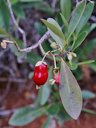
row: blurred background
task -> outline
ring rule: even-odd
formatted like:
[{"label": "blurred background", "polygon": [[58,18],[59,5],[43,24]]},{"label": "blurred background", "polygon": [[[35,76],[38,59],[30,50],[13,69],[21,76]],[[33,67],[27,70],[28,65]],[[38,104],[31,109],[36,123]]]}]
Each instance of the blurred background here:
[{"label": "blurred background", "polygon": [[[8,122],[13,112],[18,108],[26,106],[30,104],[36,104],[39,106],[44,105],[44,103],[40,103],[41,98],[38,98],[42,92],[36,90],[35,86],[32,80],[32,77],[35,63],[42,59],[42,54],[39,47],[26,54],[24,53],[19,53],[14,45],[10,45],[5,49],[0,48],[0,128],[20,128],[18,127],[8,125]],[[41,23],[40,19],[43,18],[45,19],[49,17],[53,17],[55,19],[62,25],[62,22],[59,14],[60,10],[60,0],[10,0],[10,2],[15,19],[18,25],[16,25],[10,14],[9,6],[8,4],[8,0],[0,0],[0,42],[8,36],[8,34],[12,36],[17,42],[20,47],[23,48],[23,44],[28,47],[35,44],[44,34],[47,30],[45,25]],[[47,128],[96,128],[96,61],[94,63],[86,65],[80,66],[77,70],[73,72],[76,78],[77,79],[82,90],[84,102],[84,109],[79,119],[77,121],[68,118],[64,119],[62,112],[56,115],[56,117],[52,117],[50,124]],[[80,60],[88,59],[92,59],[96,60],[96,6],[95,6],[94,10],[88,22],[92,25],[92,30],[83,43],[76,51],[78,55]],[[19,126],[22,128],[42,128],[47,119],[47,116],[43,115],[41,117],[37,118],[29,124],[24,126]],[[52,95],[57,89],[52,88],[48,93],[49,87],[46,94],[46,91],[43,95],[47,95],[47,99],[46,103],[54,102],[54,97],[59,95]],[[51,49],[50,45],[47,41],[42,44],[46,52]],[[72,0],[72,9],[76,4],[77,0]],[[18,32],[18,26],[22,30]],[[50,65],[51,64],[50,60],[47,60]],[[24,34],[26,34],[26,38],[24,38]],[[59,117],[59,121],[57,120]]]}]

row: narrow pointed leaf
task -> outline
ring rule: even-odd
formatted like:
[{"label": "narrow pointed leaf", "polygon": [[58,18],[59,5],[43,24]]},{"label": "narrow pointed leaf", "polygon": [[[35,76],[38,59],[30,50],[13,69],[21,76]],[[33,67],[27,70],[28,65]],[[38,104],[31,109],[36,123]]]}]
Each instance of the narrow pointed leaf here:
[{"label": "narrow pointed leaf", "polygon": [[68,18],[69,17],[71,12],[72,2],[71,0],[60,0],[60,5],[61,11],[63,15],[67,20]]},{"label": "narrow pointed leaf", "polygon": [[79,67],[81,65],[86,65],[87,63],[87,65],[95,62],[95,60],[85,60],[87,61],[80,62],[78,63]]},{"label": "narrow pointed leaf", "polygon": [[[50,33],[51,37],[55,40],[58,45],[62,46],[64,42],[63,41],[57,34],[56,36],[56,32],[55,34],[49,27],[48,30]],[[47,21],[52,24],[56,26],[60,31],[62,31],[58,23],[52,18],[48,18]]]},{"label": "narrow pointed leaf", "polygon": [[85,32],[85,31],[81,33],[78,37],[73,47],[73,51],[81,45],[85,39],[88,34],[88,32]]},{"label": "narrow pointed leaf", "polygon": [[70,21],[68,29],[67,38],[69,39],[71,35],[72,35],[75,30],[77,26],[80,21],[83,14],[86,6],[86,2],[85,1],[81,1],[77,6],[75,9],[76,10],[73,10],[72,16]]},{"label": "narrow pointed leaf", "polygon": [[76,29],[76,33],[78,34],[82,29],[85,25],[90,17],[94,8],[94,3],[95,2],[91,1],[86,5],[84,12],[82,16]]},{"label": "narrow pointed leaf", "polygon": [[63,60],[62,58],[61,62],[61,66],[60,77],[61,78],[60,81],[60,88],[59,88],[61,100],[66,111],[73,119],[77,119],[79,117],[82,107],[82,94],[79,86],[75,78],[67,65]]},{"label": "narrow pointed leaf", "polygon": [[[50,22],[43,19],[42,20],[42,21],[54,34],[60,38],[61,38],[62,41],[64,41],[65,37],[64,39],[64,35],[60,28],[61,27],[57,28],[59,27],[54,24],[50,23]],[[53,21],[51,18],[50,19]]]},{"label": "narrow pointed leaf", "polygon": [[68,28],[68,23],[64,16],[63,16],[61,12],[60,15],[64,24],[65,27]]},{"label": "narrow pointed leaf", "polygon": [[47,102],[50,95],[50,88],[48,84],[47,84],[43,86],[40,91],[41,95],[41,105],[43,105]]},{"label": "narrow pointed leaf", "polygon": [[96,97],[96,94],[92,92],[87,90],[83,90],[82,93],[82,97],[85,99],[91,99]]},{"label": "narrow pointed leaf", "polygon": [[48,115],[52,115],[51,116],[55,115],[59,112],[60,108],[59,104],[58,103],[56,104],[55,102],[53,105],[52,103],[48,109],[47,108]]},{"label": "narrow pointed leaf", "polygon": [[43,107],[38,109],[35,109],[29,106],[27,107],[25,107],[17,110],[12,116],[9,121],[9,124],[15,126],[22,126],[27,124],[31,122],[36,119],[36,118],[41,116],[41,115],[45,113],[45,109]]},{"label": "narrow pointed leaf", "polygon": [[6,27],[5,28],[8,32],[9,28],[10,15],[6,2],[7,1],[1,0],[0,3],[0,10],[2,15],[3,23],[4,21],[4,26],[2,27]]},{"label": "narrow pointed leaf", "polygon": [[96,111],[85,108],[83,108],[82,111],[87,113],[90,114],[95,115],[96,117]]}]

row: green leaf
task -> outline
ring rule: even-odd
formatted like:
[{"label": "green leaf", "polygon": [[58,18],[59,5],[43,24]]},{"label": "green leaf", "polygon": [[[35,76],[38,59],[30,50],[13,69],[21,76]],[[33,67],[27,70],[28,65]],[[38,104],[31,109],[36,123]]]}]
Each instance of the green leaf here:
[{"label": "green leaf", "polygon": [[74,69],[73,72],[75,75],[77,80],[81,80],[83,77],[83,73],[80,67],[77,67],[79,68],[75,71]]},{"label": "green leaf", "polygon": [[4,24],[2,14],[1,7],[0,9],[0,28],[4,26]]},{"label": "green leaf", "polygon": [[94,30],[96,27],[96,23],[92,23],[92,25],[90,27],[90,32]]},{"label": "green leaf", "polygon": [[66,20],[67,18],[68,20],[68,16],[69,17],[71,12],[72,2],[71,0],[60,0],[60,8],[62,13]]},{"label": "green leaf", "polygon": [[[43,35],[46,31],[46,26],[40,23],[40,22],[36,22],[35,21],[34,26],[38,34]],[[45,44],[45,43],[44,42],[44,44]]]},{"label": "green leaf", "polygon": [[90,17],[94,8],[94,2],[92,1],[90,1],[86,6],[82,16],[76,29],[76,33],[78,34],[82,29],[85,25]]},{"label": "green leaf", "polygon": [[45,113],[45,111],[44,107],[35,109],[29,106],[27,107],[25,107],[17,110],[12,116],[9,121],[9,124],[15,126],[22,126],[27,124],[31,122],[37,118],[38,117],[39,117]]},{"label": "green leaf", "polygon": [[68,40],[73,33],[78,25],[78,24],[80,21],[84,12],[86,6],[86,2],[85,1],[81,1],[73,11],[71,19],[69,24],[67,36],[67,38]]},{"label": "green leaf", "polygon": [[[55,34],[57,38],[58,37],[58,39],[56,38],[56,42],[61,44],[60,45],[62,45],[62,43],[65,40],[64,35],[60,27],[58,24],[54,19],[51,18],[48,18],[47,22],[46,20],[42,19],[42,21],[50,30],[53,31],[51,32],[49,31],[54,40],[55,40],[55,38],[53,34]],[[57,41],[60,41],[60,42],[57,42]],[[62,42],[60,40],[62,40]],[[51,22],[51,23],[50,23]],[[52,32],[53,32],[53,33]],[[59,40],[58,40],[59,39]]]},{"label": "green leaf", "polygon": [[48,114],[53,116],[57,114],[60,108],[58,102],[57,104],[55,103],[53,104],[51,104],[49,108],[47,110]]},{"label": "green leaf", "polygon": [[9,24],[10,16],[8,8],[6,4],[5,0],[1,0],[3,1],[0,1],[0,9],[2,16],[4,24],[5,29],[8,31],[9,29]]},{"label": "green leaf", "polygon": [[70,62],[72,63],[69,63],[69,66],[71,70],[76,70],[78,67],[78,63],[74,62]]},{"label": "green leaf", "polygon": [[40,88],[38,97],[40,100],[40,104],[43,105],[47,102],[50,95],[50,87],[48,86],[50,86],[47,82],[45,85]]},{"label": "green leaf", "polygon": [[82,96],[84,99],[88,99],[95,98],[96,96],[93,92],[87,90],[83,90],[82,92]]},{"label": "green leaf", "polygon": [[78,63],[79,67],[81,65],[86,65],[87,63],[87,65],[95,62],[95,60],[88,60],[86,61],[80,62]]},{"label": "green leaf", "polygon": [[96,59],[95,62],[90,64],[89,66],[92,70],[96,71]]},{"label": "green leaf", "polygon": [[22,6],[18,5],[20,4],[18,3],[12,6],[13,8],[14,14],[15,14],[17,19],[19,20],[20,19],[24,19],[25,18],[25,14],[23,9]]},{"label": "green leaf", "polygon": [[[54,40],[55,40],[58,45],[62,46],[64,42],[59,36],[55,34],[52,30],[48,28],[48,30],[50,33],[50,34]],[[62,31],[59,25],[54,19],[50,18],[48,18],[47,21],[52,24],[56,26],[56,28],[57,26],[59,30]]]},{"label": "green leaf", "polygon": [[93,115],[96,115],[96,111],[91,110],[86,108],[83,108],[82,111]]},{"label": "green leaf", "polygon": [[73,51],[80,46],[85,39],[88,34],[88,33],[84,31],[85,32],[83,32],[80,34],[75,42],[75,44],[71,47],[73,47]]},{"label": "green leaf", "polygon": [[60,78],[61,78],[60,81],[60,86],[59,90],[62,103],[66,111],[73,119],[77,119],[79,117],[82,107],[82,94],[79,86],[75,78],[67,65],[63,60],[62,58],[61,63]]},{"label": "green leaf", "polygon": [[16,4],[19,0],[10,0],[10,1],[12,5]]},{"label": "green leaf", "polygon": [[64,16],[63,16],[61,12],[60,15],[64,24],[65,27],[68,28],[68,23]]},{"label": "green leaf", "polygon": [[59,113],[58,111],[56,118],[60,121],[58,122],[62,122],[67,121],[72,119],[64,109],[63,105],[60,104],[60,108]]}]

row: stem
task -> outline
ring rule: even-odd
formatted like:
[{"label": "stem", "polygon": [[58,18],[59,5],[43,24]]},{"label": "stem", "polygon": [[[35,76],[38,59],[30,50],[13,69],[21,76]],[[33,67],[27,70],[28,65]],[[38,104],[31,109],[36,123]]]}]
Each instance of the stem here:
[{"label": "stem", "polygon": [[54,63],[54,68],[57,68],[56,63],[55,55],[52,54],[53,59]]},{"label": "stem", "polygon": [[41,44],[40,43],[40,47],[39,45],[41,51],[44,56],[46,53]]},{"label": "stem", "polygon": [[12,36],[8,34],[8,35],[12,41],[8,41],[8,40],[5,42],[13,43],[14,43],[14,44],[16,47],[19,53],[20,52],[27,52],[25,53],[32,52],[30,51],[36,48],[42,43],[50,37],[50,34],[48,30],[40,39],[37,43],[29,47],[21,49],[16,42]]},{"label": "stem", "polygon": [[50,34],[48,30],[40,39],[37,43],[27,48],[21,49],[19,47],[16,43],[15,41],[15,43],[17,47],[17,49],[21,52],[27,52],[27,53],[32,51],[30,50],[32,50],[38,47],[39,45],[50,37]]},{"label": "stem", "polygon": [[26,36],[25,32],[18,24],[15,18],[12,8],[10,0],[7,0],[8,7],[10,12],[11,17],[14,24],[18,30],[22,35],[23,40],[24,44],[24,47],[28,46],[27,45]]},{"label": "stem", "polygon": [[76,37],[73,33],[74,42],[73,40],[72,48],[72,50],[74,46],[77,38]]},{"label": "stem", "polygon": [[95,60],[88,60],[90,61],[79,62],[78,64],[79,66],[89,64],[95,62]]},{"label": "stem", "polygon": [[45,58],[49,53],[51,51],[47,51],[49,52],[46,52],[42,60],[42,62],[43,62]]},{"label": "stem", "polygon": [[59,49],[52,50],[51,53],[55,52],[59,50],[60,52],[61,48],[57,48]]},{"label": "stem", "polygon": [[2,40],[2,42],[9,43],[13,43],[13,41],[6,40]]}]

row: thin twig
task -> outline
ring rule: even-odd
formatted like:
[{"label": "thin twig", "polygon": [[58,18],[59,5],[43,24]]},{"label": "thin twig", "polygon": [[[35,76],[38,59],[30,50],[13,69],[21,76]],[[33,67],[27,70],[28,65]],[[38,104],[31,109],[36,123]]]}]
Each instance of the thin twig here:
[{"label": "thin twig", "polygon": [[27,43],[26,39],[26,35],[24,31],[18,24],[15,18],[14,14],[12,10],[12,6],[11,5],[10,0],[7,0],[8,7],[10,12],[11,17],[14,24],[18,30],[22,35],[23,40],[24,44],[24,47],[27,47],[27,44],[26,41]]},{"label": "thin twig", "polygon": [[30,52],[32,52],[30,51],[36,48],[42,43],[50,37],[50,34],[48,30],[40,39],[37,43],[27,48],[21,49],[20,48],[17,44],[18,43],[14,42],[16,47],[17,48],[19,52],[27,52],[25,53]]},{"label": "thin twig", "polygon": [[[35,49],[36,48],[42,43],[50,37],[50,34],[48,30],[41,38],[37,43],[29,47],[23,49],[20,49],[20,47],[18,46],[18,44],[15,42],[14,43],[19,52],[31,52],[31,50]],[[23,41],[25,46],[26,45],[26,36],[25,36],[25,32],[19,27],[19,25],[18,25],[12,10],[12,7],[11,6],[10,0],[7,0],[8,6],[10,12],[11,17],[17,29],[19,30],[19,31],[22,35],[23,36]],[[26,46],[25,47],[26,47]]]}]

